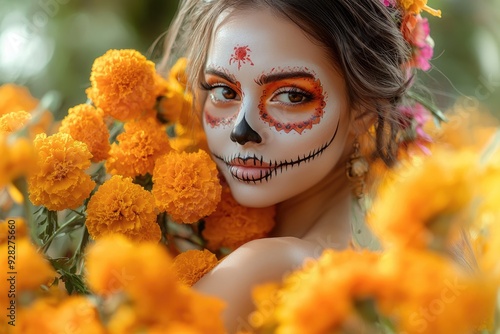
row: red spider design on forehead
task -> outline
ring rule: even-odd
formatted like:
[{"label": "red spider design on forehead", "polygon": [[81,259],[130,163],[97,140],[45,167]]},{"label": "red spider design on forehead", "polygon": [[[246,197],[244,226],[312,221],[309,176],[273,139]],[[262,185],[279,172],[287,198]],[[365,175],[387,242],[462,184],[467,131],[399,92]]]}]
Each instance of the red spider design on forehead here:
[{"label": "red spider design on forehead", "polygon": [[233,53],[230,57],[229,62],[230,66],[233,62],[238,64],[237,65],[238,71],[241,67],[241,64],[246,64],[247,61],[252,66],[254,66],[254,64],[250,58],[249,54],[252,50],[247,46],[249,45],[241,46],[237,45],[234,47],[234,51]]}]

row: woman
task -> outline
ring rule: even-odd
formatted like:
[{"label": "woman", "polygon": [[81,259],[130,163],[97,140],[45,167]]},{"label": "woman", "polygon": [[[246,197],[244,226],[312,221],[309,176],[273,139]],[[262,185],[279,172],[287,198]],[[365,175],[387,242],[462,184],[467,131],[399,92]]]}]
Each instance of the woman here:
[{"label": "woman", "polygon": [[286,273],[301,265],[306,258],[318,256],[324,247],[340,249],[348,247],[351,239],[352,184],[346,175],[346,171],[359,182],[363,173],[351,168],[360,163],[358,138],[375,125],[373,157],[381,158],[388,166],[395,162],[396,140],[402,117],[397,111],[408,86],[408,65],[410,49],[400,30],[398,11],[378,0],[184,0],[167,38],[167,50],[163,64],[173,63],[174,55],[189,58],[188,86],[195,94],[212,156],[237,201],[243,205],[253,207],[277,206],[277,222],[271,238],[252,241],[237,249],[194,286],[197,290],[218,296],[228,302],[224,318],[229,332],[246,325],[245,319],[252,307],[250,289],[258,283],[280,279]]}]

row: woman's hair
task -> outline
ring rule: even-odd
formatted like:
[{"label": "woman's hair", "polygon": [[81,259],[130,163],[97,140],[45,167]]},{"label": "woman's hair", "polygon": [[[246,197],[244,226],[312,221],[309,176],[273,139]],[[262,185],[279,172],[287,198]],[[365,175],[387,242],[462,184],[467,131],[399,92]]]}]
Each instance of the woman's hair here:
[{"label": "woman's hair", "polygon": [[183,56],[189,59],[187,73],[189,90],[196,91],[202,76],[208,51],[218,17],[227,10],[255,10],[259,8],[268,8],[278,16],[286,17],[299,26],[310,38],[324,49],[331,60],[332,67],[341,73],[345,81],[350,110],[355,110],[361,114],[370,113],[376,115],[374,156],[380,158],[389,166],[394,163],[398,147],[396,139],[402,118],[398,114],[398,108],[408,87],[408,70],[406,66],[411,53],[410,47],[405,40],[398,25],[401,19],[392,7],[385,7],[380,0],[196,0],[182,0],[178,12],[167,34],[165,46],[165,56],[159,66],[160,73],[165,72],[177,57]]}]

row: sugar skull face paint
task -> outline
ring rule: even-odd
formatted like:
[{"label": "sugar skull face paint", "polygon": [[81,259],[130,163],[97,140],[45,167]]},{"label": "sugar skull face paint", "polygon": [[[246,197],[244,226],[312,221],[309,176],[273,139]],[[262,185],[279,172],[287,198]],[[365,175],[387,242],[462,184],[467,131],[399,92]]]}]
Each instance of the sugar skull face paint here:
[{"label": "sugar skull face paint", "polygon": [[238,45],[234,47],[234,51],[229,60],[229,65],[233,64],[231,63],[236,63],[237,65],[238,70],[240,70],[242,64],[244,64],[249,63],[252,67],[254,64],[250,58],[249,52],[250,53],[251,52],[250,48],[246,45],[247,46],[240,46]]},{"label": "sugar skull face paint", "polygon": [[[208,92],[203,111],[203,120],[210,150],[221,172],[227,181],[236,200],[241,204],[252,207],[262,207],[272,205],[293,197],[312,187],[326,177],[332,170],[343,152],[348,131],[347,101],[344,81],[334,68],[323,49],[292,22],[266,11],[248,11],[231,12],[217,23],[207,58],[203,86]],[[252,52],[251,64],[235,63],[244,53],[236,54],[235,45],[243,46]]]}]

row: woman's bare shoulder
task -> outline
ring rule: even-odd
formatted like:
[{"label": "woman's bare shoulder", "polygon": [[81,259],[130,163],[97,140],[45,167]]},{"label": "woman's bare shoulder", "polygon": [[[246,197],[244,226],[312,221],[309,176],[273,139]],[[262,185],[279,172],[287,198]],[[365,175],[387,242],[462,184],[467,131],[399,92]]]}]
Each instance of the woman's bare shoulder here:
[{"label": "woman's bare shoulder", "polygon": [[194,288],[200,292],[218,297],[225,301],[229,307],[224,312],[223,317],[228,328],[234,328],[234,321],[244,321],[253,308],[251,297],[252,288],[259,284],[272,281],[281,281],[285,275],[300,267],[305,259],[315,256],[318,252],[318,247],[310,242],[291,237],[280,237],[276,238],[267,238],[254,240],[245,244],[226,257],[223,261],[197,283]]}]

